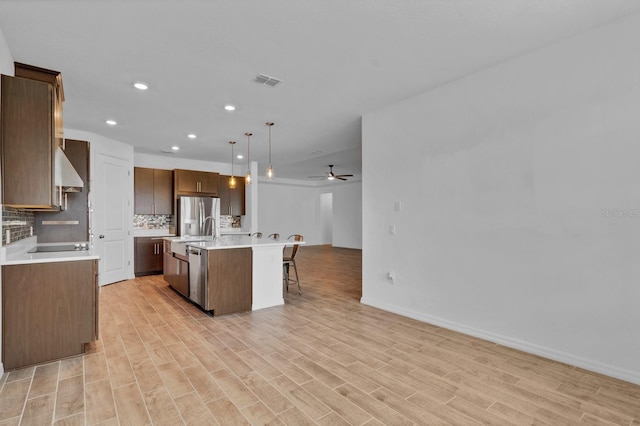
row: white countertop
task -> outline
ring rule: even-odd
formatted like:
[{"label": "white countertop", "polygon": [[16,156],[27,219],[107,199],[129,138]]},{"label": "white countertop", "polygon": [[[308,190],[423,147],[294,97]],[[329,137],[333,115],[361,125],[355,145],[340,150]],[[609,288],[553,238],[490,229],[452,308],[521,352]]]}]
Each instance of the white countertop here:
[{"label": "white countertop", "polygon": [[[30,237],[4,247],[0,252],[0,264],[5,265],[11,265],[37,263],[62,262],[65,261],[91,260],[96,260],[100,257],[91,250],[77,251],[53,252],[27,253],[28,251],[37,245],[37,237]],[[65,245],[70,243],[60,243]],[[49,245],[56,245],[54,244],[46,244]]]},{"label": "white countertop", "polygon": [[163,239],[173,242],[189,243],[190,246],[203,248],[207,250],[222,249],[248,248],[277,246],[282,247],[286,245],[304,244],[304,241],[299,242],[284,240],[272,240],[268,238],[258,238],[241,235],[222,235],[219,239],[213,240],[209,237],[194,236],[174,237],[166,237]]},{"label": "white countertop", "polygon": [[134,237],[156,237],[171,236],[175,236],[175,233],[171,233],[168,228],[154,229],[138,228],[134,228],[133,233]]}]

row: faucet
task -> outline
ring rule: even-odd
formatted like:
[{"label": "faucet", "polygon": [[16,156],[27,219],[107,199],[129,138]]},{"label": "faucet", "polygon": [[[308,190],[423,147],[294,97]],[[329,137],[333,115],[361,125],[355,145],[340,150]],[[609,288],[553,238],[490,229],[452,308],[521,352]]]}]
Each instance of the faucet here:
[{"label": "faucet", "polygon": [[216,239],[218,237],[217,232],[216,222],[215,218],[211,216],[208,216],[204,218],[202,225],[202,232],[204,232],[206,228],[206,224],[208,219],[212,220],[211,221],[211,235],[212,239]]}]

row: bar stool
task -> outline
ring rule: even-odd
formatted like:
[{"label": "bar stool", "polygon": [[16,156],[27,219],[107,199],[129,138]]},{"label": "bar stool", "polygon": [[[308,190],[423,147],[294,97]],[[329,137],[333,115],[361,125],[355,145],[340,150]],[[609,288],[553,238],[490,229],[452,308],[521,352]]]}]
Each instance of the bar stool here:
[{"label": "bar stool", "polygon": [[262,238],[262,232],[255,232],[251,234],[250,237],[258,238]]},{"label": "bar stool", "polygon": [[278,233],[273,233],[268,236],[269,239],[276,240],[276,241],[279,240],[280,236]]},{"label": "bar stool", "polygon": [[[284,278],[287,292],[288,292],[289,282],[291,281],[296,283],[298,287],[298,292],[301,296],[301,291],[298,273],[295,258],[299,245],[296,244],[291,246],[285,246],[283,250],[283,260]],[[303,236],[299,234],[293,234],[286,239],[289,241],[303,241]],[[295,272],[296,280],[290,280],[289,270],[292,263]]]}]

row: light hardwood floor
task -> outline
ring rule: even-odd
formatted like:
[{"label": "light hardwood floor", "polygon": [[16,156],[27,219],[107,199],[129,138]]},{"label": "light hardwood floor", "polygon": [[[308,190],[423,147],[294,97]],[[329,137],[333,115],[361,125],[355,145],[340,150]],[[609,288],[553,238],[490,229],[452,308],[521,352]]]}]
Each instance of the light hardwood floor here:
[{"label": "light hardwood floor", "polygon": [[163,425],[310,424],[329,425],[550,424],[640,425],[640,387],[375,309],[360,304],[361,251],[309,245],[298,251],[298,264],[302,280],[302,296],[290,290],[284,306],[214,318],[208,317],[172,291],[160,276],[146,277],[105,286],[101,294],[101,339],[90,346],[87,355],[6,373],[0,382],[0,424],[44,424]]}]

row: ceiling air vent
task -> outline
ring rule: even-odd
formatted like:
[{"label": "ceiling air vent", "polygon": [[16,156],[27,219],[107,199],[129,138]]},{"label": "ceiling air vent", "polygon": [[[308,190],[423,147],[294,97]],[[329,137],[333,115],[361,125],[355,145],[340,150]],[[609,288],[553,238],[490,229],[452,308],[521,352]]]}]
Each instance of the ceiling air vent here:
[{"label": "ceiling air vent", "polygon": [[282,81],[280,80],[263,74],[259,74],[255,77],[254,81],[261,84],[268,86],[273,87],[280,83]]}]

